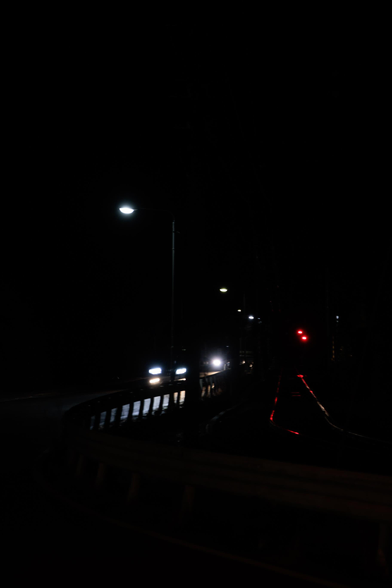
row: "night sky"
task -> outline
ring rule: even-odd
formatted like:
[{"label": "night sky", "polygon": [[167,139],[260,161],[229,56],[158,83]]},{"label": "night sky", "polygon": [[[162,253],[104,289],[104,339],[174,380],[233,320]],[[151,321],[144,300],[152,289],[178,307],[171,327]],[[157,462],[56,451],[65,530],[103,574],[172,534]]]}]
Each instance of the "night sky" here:
[{"label": "night sky", "polygon": [[[373,315],[384,331],[391,321],[388,252],[390,245],[387,172],[387,118],[389,99],[383,40],[364,34],[353,37],[333,32],[305,39],[299,35],[267,34],[265,29],[201,29],[175,26],[125,32],[67,27],[15,36],[7,64],[7,106],[3,109],[6,149],[2,213],[3,301],[1,310],[2,356],[7,380],[46,387],[84,375],[110,374],[133,369],[140,354],[169,344],[171,257],[171,214],[141,212],[123,218],[116,209],[125,201],[135,207],[172,210],[176,219],[176,344],[181,347],[197,331],[206,334],[213,324],[218,330],[244,297],[249,310],[270,321],[271,313],[280,314],[288,324],[304,321],[317,337],[325,327],[327,294],[330,316],[340,315],[353,329]],[[223,284],[231,290],[222,308],[218,290]]]}]

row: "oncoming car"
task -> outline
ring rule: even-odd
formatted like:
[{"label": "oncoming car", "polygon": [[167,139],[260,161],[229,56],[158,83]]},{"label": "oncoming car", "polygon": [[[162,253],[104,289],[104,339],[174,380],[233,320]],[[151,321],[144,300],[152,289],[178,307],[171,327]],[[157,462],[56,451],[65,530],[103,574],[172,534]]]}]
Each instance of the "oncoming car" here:
[{"label": "oncoming car", "polygon": [[153,385],[165,383],[173,379],[176,380],[186,379],[187,368],[184,366],[174,366],[174,373],[172,376],[172,371],[164,366],[155,365],[149,369],[148,372],[150,376],[149,383]]},{"label": "oncoming car", "polygon": [[213,372],[226,370],[230,365],[228,361],[224,360],[220,355],[215,355],[208,357],[203,357],[200,363],[200,372]]}]

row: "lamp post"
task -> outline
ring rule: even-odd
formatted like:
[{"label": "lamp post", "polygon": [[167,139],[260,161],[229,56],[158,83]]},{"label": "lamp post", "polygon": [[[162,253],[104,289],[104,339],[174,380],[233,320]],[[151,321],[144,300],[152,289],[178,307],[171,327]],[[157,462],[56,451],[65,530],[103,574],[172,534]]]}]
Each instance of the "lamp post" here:
[{"label": "lamp post", "polygon": [[134,209],[128,206],[124,206],[119,208],[119,209],[122,214],[128,215],[138,210],[153,212],[162,212],[170,214],[172,218],[172,256],[171,295],[171,312],[170,345],[170,366],[171,378],[175,377],[174,376],[174,367],[173,363],[174,359],[174,287],[175,265],[175,219],[174,214],[170,211],[166,209],[156,209],[142,208]]}]

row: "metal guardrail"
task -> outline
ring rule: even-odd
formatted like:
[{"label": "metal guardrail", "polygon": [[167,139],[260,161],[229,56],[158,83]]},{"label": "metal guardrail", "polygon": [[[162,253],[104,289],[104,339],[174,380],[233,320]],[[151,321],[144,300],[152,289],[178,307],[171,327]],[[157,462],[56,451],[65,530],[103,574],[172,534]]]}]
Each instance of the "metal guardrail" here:
[{"label": "metal guardrail", "polygon": [[[157,386],[152,385],[148,387],[120,391],[82,403],[70,409],[65,415],[63,421],[66,427],[72,422],[80,427],[92,430],[109,431],[114,429],[124,422],[159,414],[185,405],[188,398],[186,380],[180,380],[169,384]],[[229,370],[212,374],[206,374],[199,378],[198,400],[207,401],[213,398],[230,393],[232,384]]]},{"label": "metal guardrail", "polygon": [[[195,497],[199,491],[211,491],[246,499],[257,499],[296,509],[374,523],[378,529],[377,549],[374,557],[376,568],[381,569],[385,577],[389,577],[388,554],[392,523],[392,477],[318,467],[202,451],[183,446],[167,445],[127,438],[109,434],[122,422],[177,408],[186,403],[187,393],[183,382],[177,382],[167,386],[127,392],[120,392],[76,406],[65,415],[63,440],[66,450],[65,461],[54,463],[59,479],[85,480],[93,495],[106,487],[106,504],[110,503],[110,490],[113,486],[113,480],[122,479],[120,498],[117,490],[114,500],[117,509],[120,502],[126,508],[137,503],[144,480],[152,480],[155,485],[170,484],[180,489],[177,517],[181,524],[188,520],[194,507]],[[203,377],[200,381],[200,399],[207,399],[229,391],[230,383],[226,373]]]}]

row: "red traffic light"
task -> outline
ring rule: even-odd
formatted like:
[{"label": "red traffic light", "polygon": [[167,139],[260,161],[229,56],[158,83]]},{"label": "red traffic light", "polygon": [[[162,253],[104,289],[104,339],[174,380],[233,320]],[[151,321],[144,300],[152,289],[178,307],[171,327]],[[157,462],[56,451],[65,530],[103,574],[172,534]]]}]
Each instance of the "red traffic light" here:
[{"label": "red traffic light", "polygon": [[299,329],[296,331],[297,335],[299,335],[302,341],[306,341],[308,340],[308,336],[303,333],[305,332],[301,329]]}]

